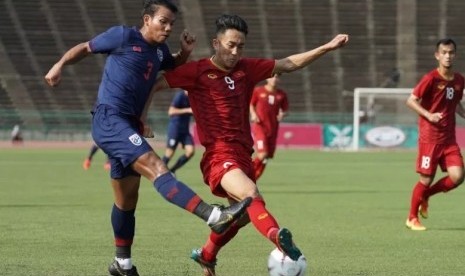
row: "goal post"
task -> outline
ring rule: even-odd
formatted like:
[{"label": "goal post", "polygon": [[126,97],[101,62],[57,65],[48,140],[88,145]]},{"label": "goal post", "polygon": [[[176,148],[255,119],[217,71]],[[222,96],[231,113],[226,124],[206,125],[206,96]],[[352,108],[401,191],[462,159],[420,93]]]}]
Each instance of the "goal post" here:
[{"label": "goal post", "polygon": [[[412,144],[417,138],[416,126],[417,118],[405,104],[408,97],[412,92],[414,88],[355,88],[353,95],[353,118],[352,141],[352,149],[357,151],[366,140],[367,147],[393,147],[400,146],[408,138],[408,143]],[[361,141],[361,133],[363,129],[365,135]]]}]

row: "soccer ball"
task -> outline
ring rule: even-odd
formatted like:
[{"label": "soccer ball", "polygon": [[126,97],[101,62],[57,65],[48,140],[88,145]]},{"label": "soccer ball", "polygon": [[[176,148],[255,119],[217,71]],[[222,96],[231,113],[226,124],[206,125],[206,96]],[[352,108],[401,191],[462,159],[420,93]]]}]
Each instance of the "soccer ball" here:
[{"label": "soccer ball", "polygon": [[276,247],[270,254],[268,260],[268,271],[270,276],[304,276],[306,271],[307,265],[306,259],[304,255],[300,256],[298,260],[294,261],[287,256],[284,256],[282,252]]}]

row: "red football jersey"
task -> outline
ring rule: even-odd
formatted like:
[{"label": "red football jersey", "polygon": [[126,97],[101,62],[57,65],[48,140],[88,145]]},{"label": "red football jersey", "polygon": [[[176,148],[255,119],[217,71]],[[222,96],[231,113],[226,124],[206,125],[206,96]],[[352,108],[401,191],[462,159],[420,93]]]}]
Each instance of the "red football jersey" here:
[{"label": "red football jersey", "polygon": [[198,61],[187,63],[165,73],[164,77],[170,87],[175,88],[181,88],[187,90],[191,106],[196,123],[200,141],[203,146],[207,147],[217,142],[236,142],[248,148],[253,148],[249,119],[249,105],[253,90],[256,84],[272,76],[275,64],[275,59],[242,58],[230,73],[223,70],[214,65],[210,59],[202,59]]},{"label": "red football jersey", "polygon": [[458,73],[455,73],[453,80],[449,81],[442,78],[436,69],[424,76],[414,89],[413,94],[421,99],[420,105],[431,113],[443,113],[443,118],[436,124],[430,123],[427,119],[422,116],[419,117],[419,142],[424,143],[442,144],[455,143],[456,139],[455,134],[455,129],[456,123],[455,116],[456,106],[462,99],[464,87],[464,77]]},{"label": "red football jersey", "polygon": [[259,119],[258,125],[260,125],[268,136],[270,136],[276,133],[278,129],[279,123],[277,116],[280,110],[287,112],[289,107],[287,95],[282,89],[278,89],[274,92],[270,92],[263,86],[255,87],[250,104],[255,107],[256,113]]}]

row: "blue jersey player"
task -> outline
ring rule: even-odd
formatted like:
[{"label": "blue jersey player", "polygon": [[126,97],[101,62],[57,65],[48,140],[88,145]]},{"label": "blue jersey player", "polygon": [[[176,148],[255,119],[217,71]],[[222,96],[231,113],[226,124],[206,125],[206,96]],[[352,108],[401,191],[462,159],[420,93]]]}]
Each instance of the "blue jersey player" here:
[{"label": "blue jersey player", "polygon": [[193,138],[189,130],[190,120],[192,116],[192,110],[189,103],[188,92],[184,90],[180,90],[175,95],[168,110],[168,114],[170,117],[167,130],[167,143],[164,155],[162,159],[167,165],[174,154],[178,145],[181,144],[184,150],[184,154],[179,157],[174,165],[169,170],[174,173],[187,162],[195,153]]},{"label": "blue jersey player", "polygon": [[116,255],[108,270],[111,275],[138,275],[136,267],[132,265],[131,252],[135,228],[135,211],[138,199],[138,192],[142,175],[150,181],[158,192],[168,201],[202,218],[216,232],[224,232],[237,218],[241,216],[250,202],[248,199],[226,208],[218,208],[205,203],[200,197],[184,184],[175,179],[166,166],[144,138],[152,133],[141,121],[145,116],[148,104],[148,97],[158,72],[162,70],[168,70],[185,62],[194,47],[195,37],[184,31],[181,36],[181,51],[172,55],[165,42],[171,32],[178,8],[168,0],[144,0],[142,12],[142,24],[140,28],[135,27],[115,26],[96,36],[89,41],[78,44],[66,52],[44,77],[46,81],[52,88],[59,84],[64,66],[73,64],[92,54],[105,54],[107,57],[96,103],[92,113],[92,135],[95,142],[109,157],[111,164],[111,184],[113,189],[115,202],[112,209],[111,218],[116,249]]}]

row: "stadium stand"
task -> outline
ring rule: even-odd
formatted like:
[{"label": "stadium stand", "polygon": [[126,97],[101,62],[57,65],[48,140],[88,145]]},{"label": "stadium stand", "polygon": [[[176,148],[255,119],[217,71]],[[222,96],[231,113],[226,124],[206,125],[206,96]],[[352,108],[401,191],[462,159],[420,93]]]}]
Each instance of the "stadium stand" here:
[{"label": "stadium stand", "polygon": [[[323,116],[305,116],[305,120],[322,122],[348,120],[352,111],[352,99],[349,93],[356,87],[368,87],[381,86],[399,64],[397,52],[398,38],[397,22],[398,5],[397,1],[348,0],[338,1],[314,0],[310,1],[298,0],[200,0],[202,16],[198,20],[204,23],[205,37],[212,39],[215,18],[222,13],[237,13],[247,20],[250,30],[247,41],[246,56],[282,58],[290,54],[315,47],[328,40],[338,33],[350,33],[350,45],[341,51],[324,57],[307,69],[283,76],[283,86],[289,94],[292,113],[319,114]],[[24,124],[26,112],[17,112],[34,106],[47,130],[71,129],[88,129],[90,118],[88,114],[93,105],[104,62],[104,56],[87,59],[76,65],[66,69],[60,89],[51,89],[44,84],[43,76],[60,55],[76,43],[87,40],[96,34],[115,24],[139,25],[140,1],[126,0],[74,0],[70,1],[54,0],[25,0],[21,1],[5,0],[0,2],[0,50],[1,58],[8,59],[12,65],[10,72],[0,75],[0,82],[11,76],[17,77],[27,90],[25,94],[32,105],[26,107],[21,104],[18,94],[9,87],[0,88],[0,114],[11,114],[0,118],[0,129],[9,129],[16,123]],[[461,11],[465,10],[465,2],[457,0],[417,2],[416,8],[417,28],[416,55],[411,58],[416,60],[418,77],[435,65],[431,57],[435,41],[442,36],[452,36],[461,48],[465,43],[465,35],[461,27],[463,21]],[[188,22],[184,21],[182,12],[189,12],[180,0],[181,12],[176,23],[174,32],[169,41],[174,51],[178,49],[177,43],[180,32],[185,28],[189,29]],[[172,97],[171,93],[159,93],[154,100],[154,110],[164,114]],[[459,61],[456,68],[463,72],[465,61]]]},{"label": "stadium stand", "polygon": [[17,113],[16,109],[13,104],[9,96],[5,90],[0,86],[0,125],[5,126],[13,126],[16,124],[23,124],[23,122],[20,117]]}]

